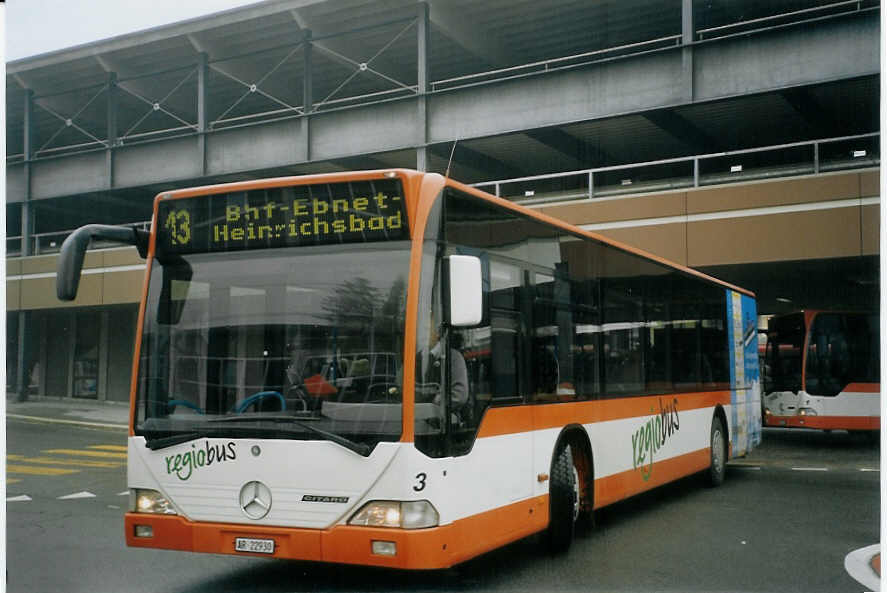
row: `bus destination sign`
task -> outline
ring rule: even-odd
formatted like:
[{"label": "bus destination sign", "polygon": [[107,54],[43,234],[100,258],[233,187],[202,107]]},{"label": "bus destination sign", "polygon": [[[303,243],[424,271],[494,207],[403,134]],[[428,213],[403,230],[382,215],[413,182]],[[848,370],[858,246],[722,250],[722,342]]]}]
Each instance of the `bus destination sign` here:
[{"label": "bus destination sign", "polygon": [[159,255],[348,243],[399,240],[408,238],[406,211],[401,183],[397,180],[380,180],[281,187],[208,195],[160,201],[158,209],[156,249]]}]

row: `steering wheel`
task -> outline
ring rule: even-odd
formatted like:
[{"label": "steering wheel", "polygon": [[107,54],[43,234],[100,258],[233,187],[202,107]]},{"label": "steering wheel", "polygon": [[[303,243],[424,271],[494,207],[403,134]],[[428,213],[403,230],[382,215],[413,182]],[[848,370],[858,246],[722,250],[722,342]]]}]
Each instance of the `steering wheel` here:
[{"label": "steering wheel", "polygon": [[190,409],[202,415],[206,413],[196,404],[187,400],[175,399],[167,402],[167,407],[170,413],[178,406],[182,406]]},{"label": "steering wheel", "polygon": [[280,410],[282,411],[286,409],[286,403],[283,395],[276,391],[262,391],[254,394],[246,398],[236,406],[234,412],[239,414],[242,413],[251,406],[258,403],[267,398],[276,397],[280,402]]}]

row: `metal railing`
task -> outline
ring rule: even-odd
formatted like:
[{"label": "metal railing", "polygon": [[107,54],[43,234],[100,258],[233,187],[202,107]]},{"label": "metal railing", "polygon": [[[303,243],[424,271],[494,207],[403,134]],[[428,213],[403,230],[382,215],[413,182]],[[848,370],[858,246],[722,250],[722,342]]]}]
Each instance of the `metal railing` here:
[{"label": "metal railing", "polygon": [[[31,235],[29,240],[30,252],[32,256],[53,254],[59,252],[62,242],[77,229],[68,229],[66,230],[35,234]],[[20,257],[22,253],[22,235],[7,236],[6,241],[7,257]],[[89,249],[99,249],[119,246],[118,243],[106,241],[93,241]],[[150,221],[127,223],[121,225],[150,231]]]},{"label": "metal railing", "polygon": [[[526,206],[624,196],[767,179],[782,178],[837,171],[876,167],[880,164],[879,133],[865,134],[725,152],[683,157],[482,182],[472,185]],[[58,252],[64,239],[75,230],[71,229],[30,236],[31,256]],[[22,236],[7,236],[7,257],[21,256]],[[150,220],[126,225],[149,230]],[[114,243],[95,243],[92,248],[113,247]]]},{"label": "metal railing", "polygon": [[874,167],[880,165],[879,132],[858,135],[683,157],[483,182],[472,185],[501,197],[527,205],[622,196],[784,177],[789,177],[835,171]]},{"label": "metal railing", "polygon": [[860,12],[864,9],[863,4],[869,4],[865,9],[877,6],[876,2],[861,0],[846,0],[823,5],[761,17],[697,30],[694,37],[699,40],[708,40],[769,30],[779,25],[797,25],[824,18],[838,17]]}]

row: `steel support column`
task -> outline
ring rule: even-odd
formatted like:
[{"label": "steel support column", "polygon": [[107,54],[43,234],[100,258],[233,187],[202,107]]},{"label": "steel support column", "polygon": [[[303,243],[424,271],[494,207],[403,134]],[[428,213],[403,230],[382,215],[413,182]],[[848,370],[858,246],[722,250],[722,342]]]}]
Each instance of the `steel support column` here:
[{"label": "steel support column", "polygon": [[[24,194],[21,204],[21,256],[26,257],[32,254],[31,245],[33,224],[32,220],[31,203],[33,140],[33,93],[32,89],[25,89],[23,126],[24,180]],[[30,315],[27,311],[19,310],[18,316],[17,364],[16,389],[18,401],[26,401],[28,396],[29,380],[31,361],[27,360],[29,350],[26,346],[26,341],[29,337],[29,329]]]},{"label": "steel support column", "polygon": [[29,311],[19,310],[17,314],[18,318],[17,353],[17,365],[16,386],[17,400],[21,402],[26,401],[28,396],[29,377],[24,376],[27,374],[30,367],[29,361],[25,361],[27,350],[24,343],[28,336],[27,327],[30,315]]},{"label": "steel support column", "polygon": [[108,400],[108,391],[109,387],[108,383],[109,367],[109,348],[110,312],[106,310],[99,313],[100,326],[99,330],[97,372],[97,385],[96,396],[97,400],[102,401]]},{"label": "steel support column", "polygon": [[204,52],[198,53],[197,75],[198,79],[197,92],[197,121],[198,143],[198,157],[200,160],[200,170],[202,175],[205,176],[207,172],[206,143],[206,135],[208,131],[208,110],[207,106],[208,96],[208,86],[207,82],[208,74],[208,55]]},{"label": "steel support column", "polygon": [[429,90],[429,49],[430,33],[429,6],[427,2],[418,2],[417,7],[417,89],[418,99],[417,103],[418,113],[417,121],[416,156],[416,168],[420,171],[427,171],[429,166],[428,155],[427,94]]},{"label": "steel support column", "polygon": [[305,161],[311,161],[311,116],[314,101],[313,94],[313,54],[312,31],[309,29],[304,29],[303,54],[303,116],[301,120],[302,130],[302,138],[304,146]]},{"label": "steel support column", "polygon": [[682,73],[683,85],[686,100],[692,102],[694,98],[694,75],[693,54],[694,50],[693,45],[695,32],[694,27],[693,0],[682,0]]},{"label": "steel support column", "polygon": [[26,88],[24,102],[23,127],[24,184],[24,194],[21,205],[22,210],[21,231],[21,255],[25,257],[32,254],[31,244],[32,226],[30,213],[31,205],[32,181],[32,160],[34,148],[33,143],[33,113],[34,101],[33,90]]},{"label": "steel support column", "polygon": [[107,148],[106,153],[107,187],[110,191],[115,185],[114,174],[114,151],[118,141],[117,118],[118,109],[117,88],[117,72],[109,72],[107,86]]}]

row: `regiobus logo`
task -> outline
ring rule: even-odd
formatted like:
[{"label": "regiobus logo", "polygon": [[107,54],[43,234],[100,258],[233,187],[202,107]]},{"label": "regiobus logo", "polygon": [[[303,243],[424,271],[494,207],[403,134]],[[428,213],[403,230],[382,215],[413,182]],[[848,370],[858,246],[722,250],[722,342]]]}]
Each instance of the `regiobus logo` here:
[{"label": "regiobus logo", "polygon": [[665,444],[670,437],[680,429],[680,421],[677,409],[677,399],[675,398],[665,406],[660,398],[659,403],[660,410],[658,415],[652,407],[650,411],[656,415],[649,419],[632,435],[633,465],[634,469],[640,469],[643,480],[647,481],[651,477],[654,460],[654,456]]},{"label": "regiobus logo", "polygon": [[196,444],[191,444],[191,450],[183,453],[165,457],[167,475],[175,475],[182,481],[188,480],[196,469],[205,467],[218,463],[236,459],[236,443],[232,441],[227,443],[210,445],[209,441],[205,441],[202,448],[198,448]]}]

